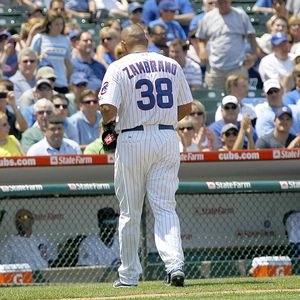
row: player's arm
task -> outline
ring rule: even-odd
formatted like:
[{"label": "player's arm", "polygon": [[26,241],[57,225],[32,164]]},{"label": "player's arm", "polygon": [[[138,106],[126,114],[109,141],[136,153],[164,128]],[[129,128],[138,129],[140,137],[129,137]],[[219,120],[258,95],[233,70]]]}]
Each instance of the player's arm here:
[{"label": "player's arm", "polygon": [[178,121],[179,121],[185,117],[186,115],[190,114],[192,107],[191,108],[191,103],[189,103],[182,105],[178,106]]},{"label": "player's arm", "polygon": [[103,120],[103,125],[105,125],[111,122],[115,121],[117,113],[117,108],[114,106],[110,104],[103,104],[101,105],[100,106],[100,110],[102,114]]}]

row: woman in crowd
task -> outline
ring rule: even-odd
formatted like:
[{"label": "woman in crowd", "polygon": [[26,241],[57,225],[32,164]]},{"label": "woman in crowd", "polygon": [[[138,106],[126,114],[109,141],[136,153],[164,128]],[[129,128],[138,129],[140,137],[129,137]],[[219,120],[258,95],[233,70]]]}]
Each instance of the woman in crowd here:
[{"label": "woman in crowd", "polygon": [[201,151],[213,151],[218,149],[218,142],[216,137],[214,133],[205,126],[206,118],[206,113],[204,105],[199,101],[195,99],[192,103],[192,110],[190,114],[191,120],[192,120],[195,133],[194,138],[194,143],[198,145],[199,149],[201,148]]},{"label": "woman in crowd", "polygon": [[47,15],[43,23],[43,28],[39,34],[35,35],[32,41],[31,46],[41,57],[45,57],[50,62],[54,69],[57,76],[54,89],[58,92],[64,94],[68,93],[68,79],[72,73],[73,69],[71,61],[71,55],[72,49],[70,41],[64,34],[64,30],[65,22],[64,15],[53,11],[49,10]]},{"label": "woman in crowd", "polygon": [[116,45],[118,44],[120,40],[120,36],[119,32],[112,28],[108,27],[103,27],[100,32],[99,35],[101,44],[97,47],[96,52],[96,59],[107,67],[110,64],[116,60],[114,53]]},{"label": "woman in crowd", "polygon": [[19,142],[14,135],[9,135],[9,131],[10,127],[8,122],[7,115],[3,112],[0,111],[0,157],[16,156],[20,156],[24,155],[23,151]]}]

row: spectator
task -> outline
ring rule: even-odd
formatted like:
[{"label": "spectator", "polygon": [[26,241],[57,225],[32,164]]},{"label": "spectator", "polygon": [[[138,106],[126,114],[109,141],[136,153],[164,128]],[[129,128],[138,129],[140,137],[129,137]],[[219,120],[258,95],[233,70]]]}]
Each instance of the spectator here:
[{"label": "spectator", "polygon": [[23,148],[25,153],[27,153],[28,149],[34,144],[38,142],[44,138],[44,134],[43,133],[45,129],[47,118],[52,114],[54,110],[54,106],[52,102],[50,100],[46,99],[40,99],[34,104],[33,108],[36,119],[37,120],[32,127],[29,128],[23,133],[21,142],[22,148]]},{"label": "spectator", "polygon": [[[127,10],[128,5],[128,1],[126,0],[95,0],[96,4],[96,8],[102,12],[105,11],[104,16],[109,15],[107,16],[114,17],[119,17],[123,18],[128,17]],[[100,20],[102,16],[103,15],[100,15]]]},{"label": "spectator", "polygon": [[248,86],[249,90],[257,91],[258,90],[262,90],[263,86],[263,82],[262,81],[259,73],[256,68],[257,57],[251,53],[247,52],[246,51],[244,62],[243,60],[243,64],[244,68],[248,71]]},{"label": "spectator", "polygon": [[65,22],[63,15],[55,12],[56,11],[49,11],[45,19],[43,29],[39,34],[35,35],[32,41],[31,46],[40,56],[46,56],[49,61],[52,65],[55,71],[57,77],[55,83],[55,88],[54,88],[57,92],[64,93],[68,93],[68,79],[72,72],[73,68],[71,61],[71,53],[72,49],[70,41],[67,37],[63,35]]},{"label": "spectator", "polygon": [[10,236],[2,246],[0,250],[0,264],[15,264],[28,263],[33,271],[38,270],[44,269],[48,268],[49,263],[56,258],[56,251],[52,245],[48,241],[44,240],[33,234],[33,230],[34,218],[33,214],[29,210],[21,208],[17,211],[15,217],[15,224],[17,232],[17,235]]},{"label": "spectator", "polygon": [[244,142],[245,136],[247,136],[248,142],[247,150],[248,149],[255,149],[252,133],[252,126],[251,121],[247,114],[242,117],[241,126],[240,131],[237,126],[231,123],[226,124],[222,127],[221,134],[221,139],[223,143],[223,146],[218,150],[221,151],[226,151],[239,150],[243,149]]},{"label": "spectator", "polygon": [[[246,35],[250,43],[252,52],[256,54],[256,50],[257,46],[255,36],[255,31],[251,23],[249,18],[245,12],[231,6],[231,0],[217,0],[217,8],[207,12],[199,24],[196,36],[199,40],[199,55],[201,63],[206,64],[207,68],[205,78],[208,88],[212,89],[223,90],[226,79],[230,74],[237,73],[247,75],[247,70],[241,66],[245,55],[245,43],[244,39]],[[207,49],[207,44],[209,41],[209,49]]]},{"label": "spectator", "polygon": [[119,42],[116,46],[115,48],[114,55],[117,60],[121,58],[126,55],[126,54],[122,46],[121,42]]},{"label": "spectator", "polygon": [[[52,86],[50,80],[46,79],[40,79],[36,82],[36,86],[34,89],[34,97],[36,101],[40,99],[46,99],[50,100],[51,99],[53,95],[53,91]],[[33,125],[36,120],[34,111],[33,106],[34,108],[34,104],[31,104],[31,105],[23,109],[22,112],[27,122],[29,128]]]},{"label": "spectator", "polygon": [[177,61],[182,68],[187,81],[192,91],[200,90],[201,85],[202,81],[202,73],[200,65],[191,59],[187,57],[187,51],[189,47],[189,45],[186,41],[182,41],[178,39],[174,39],[169,45],[169,57],[170,57]]},{"label": "spectator", "polygon": [[18,70],[15,75],[14,75],[9,79],[14,85],[14,94],[18,104],[21,96],[25,91],[34,87],[36,83],[35,79],[35,75],[38,59],[36,52],[30,48],[24,48],[19,52],[18,63]]},{"label": "spectator", "polygon": [[298,103],[300,104],[299,99],[300,101],[300,64],[296,64],[292,73],[293,81],[296,84],[295,89],[292,90],[288,92],[283,95],[283,101],[284,105],[296,104]]},{"label": "spectator", "polygon": [[95,58],[100,62],[106,67],[115,60],[114,54],[114,50],[116,46],[120,40],[120,34],[116,29],[108,27],[104,27],[100,30],[99,35],[101,43],[97,48],[96,50],[96,54]]},{"label": "spectator", "polygon": [[51,99],[52,102],[54,106],[54,115],[55,115],[63,119],[64,125],[64,131],[65,137],[78,143],[79,142],[79,138],[77,130],[70,120],[68,116],[69,111],[68,106],[69,108],[69,101],[67,97],[63,94],[55,94]]},{"label": "spectator", "polygon": [[276,79],[280,81],[289,73],[287,72],[292,72],[293,68],[293,61],[292,63],[293,57],[289,52],[289,44],[287,39],[287,35],[283,32],[276,32],[272,34],[271,44],[272,42],[272,53],[262,58],[259,67],[259,71],[261,78],[264,82],[269,79],[272,78]]},{"label": "spectator", "polygon": [[[238,121],[241,121],[244,114],[247,113],[250,118],[252,121],[253,126],[255,126],[256,118],[256,114],[252,106],[243,102],[246,97],[247,97],[248,93],[248,84],[247,77],[240,74],[233,74],[229,76],[228,77],[225,84],[226,93],[229,95],[232,95],[236,97],[238,101],[240,109],[240,111],[238,117]],[[215,121],[222,119],[221,108],[221,106],[219,106],[216,112],[215,117]]]},{"label": "spectator", "polygon": [[92,34],[88,31],[84,32],[80,32],[78,40],[76,47],[76,52],[72,60],[74,67],[74,72],[81,72],[85,73],[88,81],[88,88],[92,90],[97,90],[101,86],[104,75],[106,71],[105,66],[93,58],[93,45],[94,43]]},{"label": "spectator", "polygon": [[270,20],[269,23],[269,28],[270,26],[269,32],[272,34],[276,32],[283,32],[287,34],[288,34],[288,20],[283,16],[274,15]]},{"label": "spectator", "polygon": [[292,258],[300,256],[300,213],[299,211],[291,210],[293,211],[289,211],[284,215],[283,219],[283,223],[286,229],[286,233],[288,238],[288,240],[291,246],[291,254]]},{"label": "spectator", "polygon": [[273,15],[285,17],[287,19],[289,18],[289,14],[286,8],[286,1],[284,0],[272,0],[272,3]]},{"label": "spectator", "polygon": [[158,24],[149,29],[149,32],[150,38],[148,46],[148,51],[153,52],[154,52],[167,56],[169,55],[169,48],[167,44],[167,36],[165,27],[159,24]]},{"label": "spectator", "polygon": [[252,8],[252,12],[256,13],[260,13],[271,14],[273,13],[272,2],[271,0],[257,0],[253,7]]},{"label": "spectator", "polygon": [[[38,69],[35,78],[36,76],[36,81],[43,79],[49,80],[51,84],[51,89],[54,91],[52,92],[53,94],[57,93],[53,90],[54,86],[56,80],[56,76],[53,68],[48,66],[46,66]],[[22,94],[19,100],[21,106],[23,110],[24,109],[35,103],[38,99],[36,93],[36,84],[34,88],[29,89]],[[52,96],[51,94],[48,98]]]},{"label": "spectator", "polygon": [[2,76],[4,79],[8,79],[15,74],[18,68],[18,56],[15,48],[16,46],[16,40],[11,35],[8,31],[1,31],[0,34],[0,69],[2,72]]},{"label": "spectator", "polygon": [[177,133],[180,139],[179,144],[180,152],[195,152],[202,151],[203,149],[202,145],[198,139],[198,143],[196,143],[195,138],[195,128],[194,128],[192,119],[188,116],[186,116],[186,117],[179,121],[177,127]]},{"label": "spectator", "polygon": [[[267,134],[272,132],[274,128],[274,124],[275,114],[278,111],[284,106],[282,97],[283,95],[283,90],[278,80],[274,79],[270,79],[264,82],[264,91],[266,95],[267,102],[262,103],[255,106],[255,110],[257,115],[256,129],[258,137],[261,137]],[[291,132],[293,134],[297,134],[299,126],[299,121],[295,118]]]},{"label": "spectator", "polygon": [[291,16],[288,21],[289,31],[289,33],[292,39],[292,46],[290,51],[291,53],[295,53],[300,46],[300,16]]},{"label": "spectator", "polygon": [[14,135],[9,135],[9,131],[10,127],[8,121],[7,115],[4,112],[0,111],[0,157],[16,156],[20,156],[24,155],[23,151],[19,142]]},{"label": "spectator", "polygon": [[71,92],[66,95],[74,108],[70,113],[71,116],[80,110],[80,96],[83,91],[87,89],[88,81],[88,80],[85,73],[79,72],[74,72],[71,77],[70,80],[70,90]]},{"label": "spectator", "polygon": [[27,152],[27,156],[40,156],[52,155],[75,154],[82,154],[80,147],[78,143],[70,139],[64,138],[64,119],[54,114],[47,118],[45,124],[44,133],[45,137],[41,140],[31,146]]},{"label": "spectator", "polygon": [[92,266],[96,265],[111,266],[117,266],[120,264],[119,245],[118,238],[114,237],[117,231],[118,218],[118,214],[110,207],[106,207],[99,210],[97,214],[98,224],[99,230],[99,234],[95,235],[90,235],[85,238],[81,243],[79,247],[79,257],[77,265],[82,266]]},{"label": "spectator", "polygon": [[99,111],[99,107],[96,92],[91,90],[86,89],[88,90],[83,91],[80,97],[80,110],[76,113],[70,117],[70,120],[77,129],[79,134],[79,143],[83,151],[86,146],[95,140],[99,137],[99,123],[101,118],[101,114]]},{"label": "spectator", "polygon": [[87,146],[84,150],[84,154],[88,155],[95,154],[108,154],[116,152],[113,150],[106,150],[103,148],[102,135],[103,132],[102,119],[99,124],[99,138],[98,138]]},{"label": "spectator", "polygon": [[[13,91],[12,90],[8,90],[8,85],[7,81],[3,80],[1,81],[0,82],[0,111],[1,111],[7,115],[8,122],[10,127],[9,133],[10,135],[14,135],[18,140],[20,140],[22,134],[28,127],[26,120],[20,110],[19,106],[17,106]],[[12,113],[9,109],[9,105],[13,112]]]},{"label": "spectator", "polygon": [[300,4],[298,0],[287,0],[286,3],[286,8],[290,14],[296,16],[300,16]]},{"label": "spectator", "polygon": [[141,24],[142,22],[142,18],[143,6],[141,3],[137,2],[131,2],[128,6],[128,12],[129,18],[122,23],[122,28],[124,28],[132,24],[137,24],[137,23]]},{"label": "spectator", "polygon": [[279,148],[293,148],[300,147],[300,135],[296,136],[290,133],[293,121],[293,115],[291,110],[288,106],[284,106],[277,110],[275,114],[274,125],[274,130],[267,134],[259,138],[256,143],[256,147],[260,149]]},{"label": "spectator", "polygon": [[[176,11],[176,15],[174,16],[174,20],[180,23],[186,34],[188,34],[188,31],[189,25],[194,16],[195,16],[193,7],[190,0],[174,0],[175,5],[178,9]],[[149,25],[150,22],[159,18],[160,17],[160,13],[159,8],[158,6],[161,1],[162,0],[146,0],[143,6],[143,12],[142,19],[144,23]]]},{"label": "spectator", "polygon": [[[221,109],[222,119],[216,121],[209,126],[209,129],[214,132],[218,140],[220,149],[222,147],[221,134],[222,129],[225,124],[231,123],[235,125],[240,129],[241,125],[239,121],[238,122],[238,117],[240,109],[239,103],[236,97],[231,95],[226,95],[222,100],[221,105]],[[243,149],[247,149],[249,145],[248,144],[249,142],[246,135],[245,137],[243,147]],[[254,127],[251,131],[253,138],[254,142],[256,141],[257,137]]]},{"label": "spectator", "polygon": [[168,41],[169,42],[173,41],[175,39],[186,40],[187,37],[183,29],[177,21],[175,21],[175,13],[178,8],[177,7],[173,1],[169,0],[163,0],[159,2],[158,6],[160,13],[160,17],[155,20],[151,21],[148,25],[150,28],[158,24],[162,25],[165,27]]},{"label": "spectator", "polygon": [[92,11],[93,13],[96,9],[96,2],[93,0],[65,0],[65,6],[67,10],[67,13],[73,17],[86,18],[90,18]]},{"label": "spectator", "polygon": [[203,151],[213,151],[218,149],[218,142],[216,137],[214,133],[209,129],[205,126],[206,118],[206,113],[204,105],[199,101],[195,100],[191,103],[192,109],[190,113],[190,116],[192,120],[194,129],[195,131],[195,135],[194,139],[196,144],[201,144],[202,150]]}]

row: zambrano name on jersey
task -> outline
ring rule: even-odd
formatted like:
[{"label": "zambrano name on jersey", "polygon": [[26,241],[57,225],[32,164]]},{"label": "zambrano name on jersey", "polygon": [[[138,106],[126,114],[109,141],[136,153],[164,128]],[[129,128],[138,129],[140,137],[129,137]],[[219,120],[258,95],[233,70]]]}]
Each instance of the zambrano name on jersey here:
[{"label": "zambrano name on jersey", "polygon": [[137,62],[133,64],[131,64],[122,69],[122,71],[126,72],[127,75],[129,79],[131,79],[135,76],[145,73],[162,72],[166,72],[173,75],[176,75],[177,67],[177,65],[173,63],[167,61],[159,60],[157,61],[151,60],[149,61],[145,61]]}]

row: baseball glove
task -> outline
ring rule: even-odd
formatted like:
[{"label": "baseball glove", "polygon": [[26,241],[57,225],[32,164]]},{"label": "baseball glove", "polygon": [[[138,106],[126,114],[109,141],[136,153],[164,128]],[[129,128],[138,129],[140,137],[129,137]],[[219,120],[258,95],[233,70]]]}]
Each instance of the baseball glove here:
[{"label": "baseball glove", "polygon": [[103,127],[103,132],[102,136],[103,148],[105,151],[114,151],[116,148],[117,143],[117,139],[118,135],[115,130],[115,123],[114,121],[102,126]]}]

